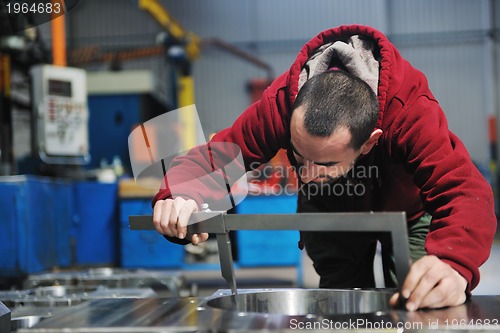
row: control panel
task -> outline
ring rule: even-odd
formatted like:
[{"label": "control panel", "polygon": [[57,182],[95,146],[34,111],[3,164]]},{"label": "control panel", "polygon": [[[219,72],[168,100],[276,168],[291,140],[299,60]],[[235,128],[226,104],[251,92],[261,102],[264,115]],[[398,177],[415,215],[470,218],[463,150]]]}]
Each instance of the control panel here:
[{"label": "control panel", "polygon": [[42,161],[49,164],[86,164],[89,160],[88,117],[86,73],[83,69],[45,65],[37,65],[31,69],[34,115],[34,131],[35,145]]}]

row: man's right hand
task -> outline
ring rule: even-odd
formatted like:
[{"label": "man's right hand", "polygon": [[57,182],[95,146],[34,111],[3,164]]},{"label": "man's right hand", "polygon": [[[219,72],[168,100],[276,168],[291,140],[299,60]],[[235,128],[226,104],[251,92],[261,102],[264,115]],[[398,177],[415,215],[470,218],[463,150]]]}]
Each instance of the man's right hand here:
[{"label": "man's right hand", "polygon": [[198,211],[198,207],[195,201],[191,199],[187,200],[181,197],[178,197],[174,199],[158,200],[154,205],[153,218],[153,222],[156,230],[161,234],[171,237],[175,237],[182,239],[191,237],[191,242],[196,245],[207,240],[209,235],[207,233],[188,235],[187,230],[187,225],[192,213]]}]

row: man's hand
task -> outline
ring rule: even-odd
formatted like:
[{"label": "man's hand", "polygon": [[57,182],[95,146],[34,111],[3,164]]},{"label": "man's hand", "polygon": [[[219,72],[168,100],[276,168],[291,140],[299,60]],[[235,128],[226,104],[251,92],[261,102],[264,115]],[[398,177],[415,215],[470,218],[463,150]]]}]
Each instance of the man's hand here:
[{"label": "man's hand", "polygon": [[[406,300],[406,309],[409,311],[414,311],[420,308],[438,308],[463,304],[466,300],[466,296],[465,292],[467,285],[467,280],[450,266],[435,256],[424,256],[412,265],[401,290],[403,296]],[[396,306],[400,293],[396,293],[390,300],[391,306]]]},{"label": "man's hand", "polygon": [[[187,225],[192,213],[199,210],[195,201],[190,199],[186,200],[180,196],[174,199],[158,200],[155,204],[153,214],[153,222],[157,231],[161,234],[182,239],[189,237],[187,233]],[[201,234],[193,234],[191,238],[191,242],[196,245],[207,240],[209,235],[206,232]]]}]

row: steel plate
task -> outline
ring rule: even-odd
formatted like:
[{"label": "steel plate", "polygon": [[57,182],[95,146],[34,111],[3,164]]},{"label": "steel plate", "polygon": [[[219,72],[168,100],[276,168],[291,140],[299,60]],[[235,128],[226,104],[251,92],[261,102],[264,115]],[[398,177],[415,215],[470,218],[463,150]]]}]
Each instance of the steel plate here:
[{"label": "steel plate", "polygon": [[230,311],[277,314],[294,316],[301,315],[311,315],[320,316],[354,314],[363,314],[380,312],[384,312],[390,310],[389,300],[395,291],[383,290],[339,289],[286,289],[277,291],[275,290],[245,293],[240,293],[236,296],[229,295],[214,298],[206,302],[206,306]]}]

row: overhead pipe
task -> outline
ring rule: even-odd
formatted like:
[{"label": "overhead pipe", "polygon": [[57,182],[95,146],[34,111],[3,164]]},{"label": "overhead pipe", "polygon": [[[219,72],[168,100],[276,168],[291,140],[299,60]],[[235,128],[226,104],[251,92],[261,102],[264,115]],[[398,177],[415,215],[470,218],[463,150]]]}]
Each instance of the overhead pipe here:
[{"label": "overhead pipe", "polygon": [[271,80],[274,79],[274,74],[273,70],[271,66],[254,55],[230,43],[218,38],[208,38],[202,40],[201,43],[202,48],[205,47],[215,47],[231,54],[253,64],[258,67],[266,71],[267,75],[267,78]]}]

